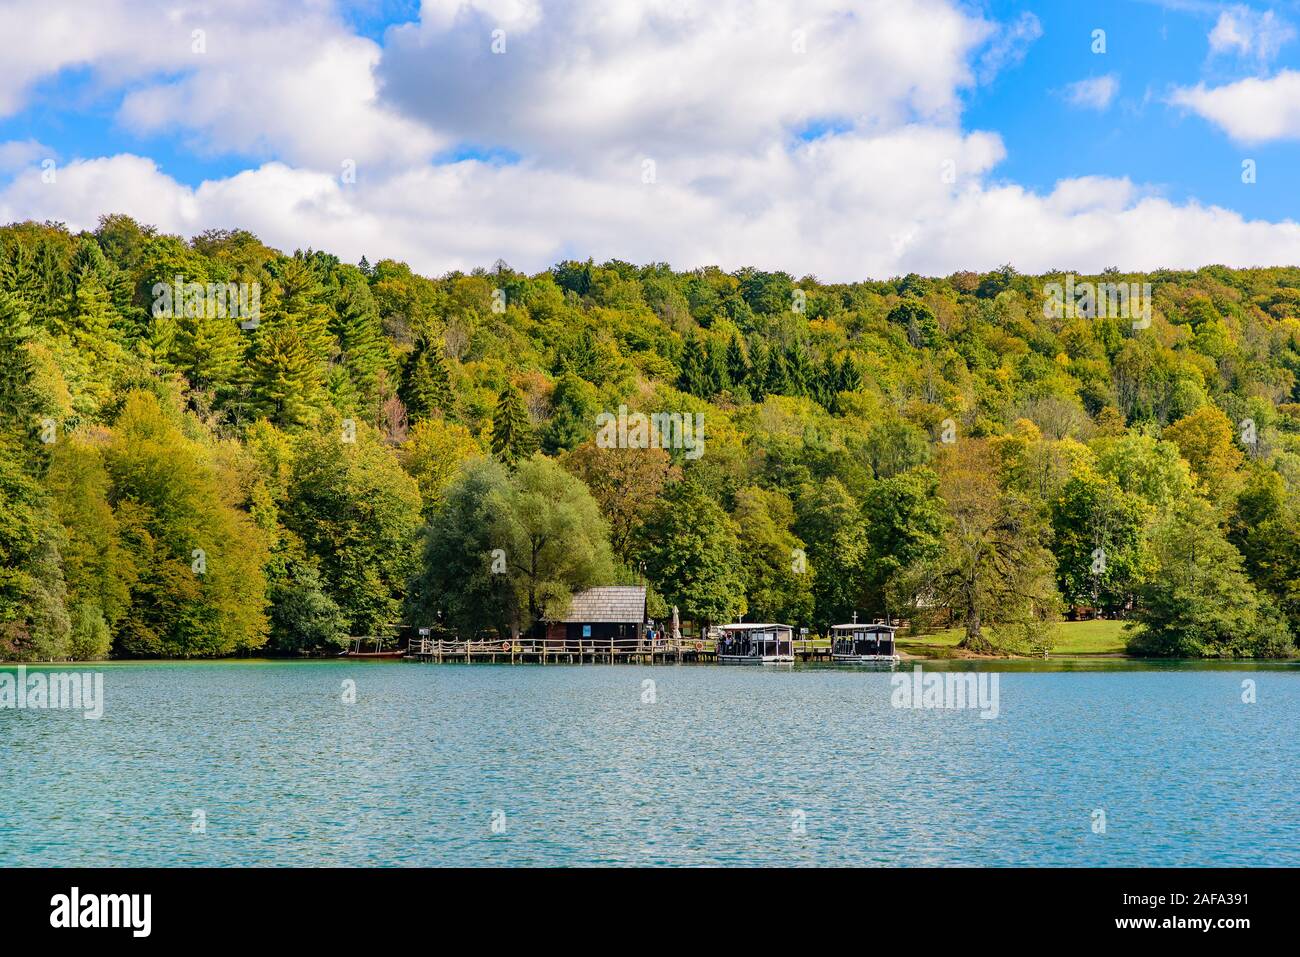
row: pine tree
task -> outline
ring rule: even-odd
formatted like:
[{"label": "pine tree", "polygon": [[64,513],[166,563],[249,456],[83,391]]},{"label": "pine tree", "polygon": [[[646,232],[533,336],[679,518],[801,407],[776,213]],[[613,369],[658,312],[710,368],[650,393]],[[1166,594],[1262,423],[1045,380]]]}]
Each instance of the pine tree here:
[{"label": "pine tree", "polygon": [[45,299],[45,292],[31,254],[27,246],[20,243],[13,243],[5,249],[0,258],[0,291],[8,294],[14,303],[20,306],[30,317],[38,303]]},{"label": "pine tree", "polygon": [[786,361],[790,393],[794,395],[807,395],[813,380],[813,372],[808,355],[801,342],[796,341],[787,352]]},{"label": "pine tree", "polygon": [[780,351],[773,349],[770,354],[765,385],[766,394],[787,395],[791,394],[791,385],[785,356]]},{"label": "pine tree", "polygon": [[839,372],[838,391],[847,392],[854,392],[860,390],[863,384],[863,379],[861,371],[851,353],[846,353],[841,362]]},{"label": "pine tree", "polygon": [[693,333],[685,341],[682,355],[681,370],[678,383],[681,390],[695,396],[705,398],[711,394],[707,364],[707,357],[698,337]]},{"label": "pine tree", "polygon": [[439,412],[448,415],[454,411],[454,394],[451,387],[450,372],[441,343],[422,340],[404,370],[398,394],[412,420],[417,421]]},{"label": "pine tree", "polygon": [[747,381],[749,373],[748,364],[738,338],[733,334],[727,347],[725,360],[730,381],[733,385],[741,385]]},{"label": "pine tree", "polygon": [[751,348],[750,353],[752,363],[749,370],[748,382],[751,395],[755,401],[761,401],[768,393],[768,378],[770,370],[770,352],[765,343],[759,339]]},{"label": "pine tree", "polygon": [[42,405],[32,385],[35,373],[34,363],[26,344],[33,332],[29,316],[14,296],[0,291],[0,442],[7,438],[17,447],[34,454],[39,448],[38,424],[42,411]]},{"label": "pine tree", "polygon": [[537,449],[537,442],[522,396],[513,385],[508,385],[501,391],[492,419],[491,450],[498,459],[513,467]]},{"label": "pine tree", "polygon": [[826,409],[832,409],[839,385],[839,366],[836,362],[833,355],[827,354],[821,368],[816,376],[816,386],[813,391],[816,398]]},{"label": "pine tree", "polygon": [[337,342],[339,358],[358,392],[368,397],[374,393],[379,373],[385,363],[386,349],[378,309],[367,285],[359,282],[344,282],[340,287],[335,304],[335,314],[331,323],[331,330]]},{"label": "pine tree", "polygon": [[256,413],[282,425],[301,425],[311,420],[319,409],[323,370],[295,328],[285,327],[265,334],[253,359],[252,390],[252,404]]},{"label": "pine tree", "polygon": [[733,385],[725,357],[724,348],[711,340],[707,347],[707,368],[709,383],[711,390],[710,395],[730,389]]},{"label": "pine tree", "polygon": [[303,259],[293,258],[280,263],[276,292],[271,298],[267,325],[275,327],[286,325],[295,330],[303,344],[317,361],[323,363],[332,358],[334,350],[334,338],[330,328],[331,312],[325,302],[325,291],[311,266]]},{"label": "pine tree", "polygon": [[244,349],[244,345],[237,319],[214,315],[209,317],[204,309],[199,316],[184,315],[174,321],[174,337],[170,343],[169,356],[172,365],[181,371],[194,389],[214,392],[221,396],[234,390]]}]

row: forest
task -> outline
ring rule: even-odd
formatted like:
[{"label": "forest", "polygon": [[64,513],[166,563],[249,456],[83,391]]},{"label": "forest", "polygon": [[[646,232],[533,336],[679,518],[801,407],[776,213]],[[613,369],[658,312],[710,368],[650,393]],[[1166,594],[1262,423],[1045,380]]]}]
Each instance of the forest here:
[{"label": "forest", "polygon": [[[349,264],[322,250],[275,251],[246,230],[210,230],[188,240],[114,214],[84,233],[54,222],[0,226],[0,660],[329,654],[402,623],[470,636],[519,634],[564,611],[573,591],[598,584],[648,583],[651,613],[702,622],[779,620],[822,632],[832,623],[889,616],[919,630],[956,625],[969,653],[1037,653],[1050,647],[1055,623],[1067,617],[1127,618],[1135,656],[1292,657],[1300,628],[1300,267],[1027,276],[1012,269],[834,284],[778,272],[566,261],[534,276],[497,264],[431,279],[390,258]],[[1088,292],[1108,287],[1130,289],[1143,306]],[[663,436],[640,425],[673,421]]]}]

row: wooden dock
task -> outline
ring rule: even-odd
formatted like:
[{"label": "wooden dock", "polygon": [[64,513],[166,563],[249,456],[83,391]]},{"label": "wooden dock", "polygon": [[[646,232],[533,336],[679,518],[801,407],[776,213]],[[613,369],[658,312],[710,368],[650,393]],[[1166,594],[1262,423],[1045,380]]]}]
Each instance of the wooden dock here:
[{"label": "wooden dock", "polygon": [[[654,639],[545,639],[523,638],[516,641],[495,639],[487,640],[443,640],[417,638],[410,641],[405,657],[412,660],[440,663],[449,662],[528,663],[628,663],[657,664],[717,661],[716,642],[712,638]],[[831,660],[830,643],[807,639],[794,641],[794,654],[798,660]]]}]

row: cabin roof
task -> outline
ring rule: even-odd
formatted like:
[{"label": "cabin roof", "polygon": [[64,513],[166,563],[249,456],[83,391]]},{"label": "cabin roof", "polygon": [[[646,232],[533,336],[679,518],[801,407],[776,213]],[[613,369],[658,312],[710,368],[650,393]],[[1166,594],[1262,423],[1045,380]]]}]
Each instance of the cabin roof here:
[{"label": "cabin roof", "polygon": [[894,632],[898,629],[892,626],[881,623],[858,623],[856,624],[838,624],[832,626],[832,630],[843,631],[885,631]]},{"label": "cabin roof", "polygon": [[555,620],[561,623],[641,623],[645,621],[646,609],[646,586],[598,586],[573,594],[567,614]]},{"label": "cabin roof", "polygon": [[734,623],[720,626],[721,630],[743,631],[746,630],[767,629],[782,628],[792,630],[792,626],[778,623]]}]

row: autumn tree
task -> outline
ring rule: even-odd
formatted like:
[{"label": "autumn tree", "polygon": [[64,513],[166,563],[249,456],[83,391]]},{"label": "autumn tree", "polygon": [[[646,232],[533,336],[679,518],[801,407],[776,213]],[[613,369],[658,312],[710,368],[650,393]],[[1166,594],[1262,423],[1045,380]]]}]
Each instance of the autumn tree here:
[{"label": "autumn tree", "polygon": [[590,491],[609,525],[611,545],[617,558],[625,565],[636,570],[641,559],[637,539],[638,532],[668,484],[680,477],[680,469],[672,464],[668,453],[662,449],[625,447],[601,448],[591,439],[564,457],[564,466],[583,481]]},{"label": "autumn tree", "polygon": [[978,653],[1050,647],[1053,622],[1059,617],[1060,598],[1054,583],[1055,561],[1045,545],[1047,532],[1028,502],[999,488],[994,454],[986,440],[966,439],[945,448],[939,459],[940,495],[946,506],[948,525],[944,550],[932,563],[926,563],[922,592],[930,607],[945,610],[964,631],[961,648]]}]

